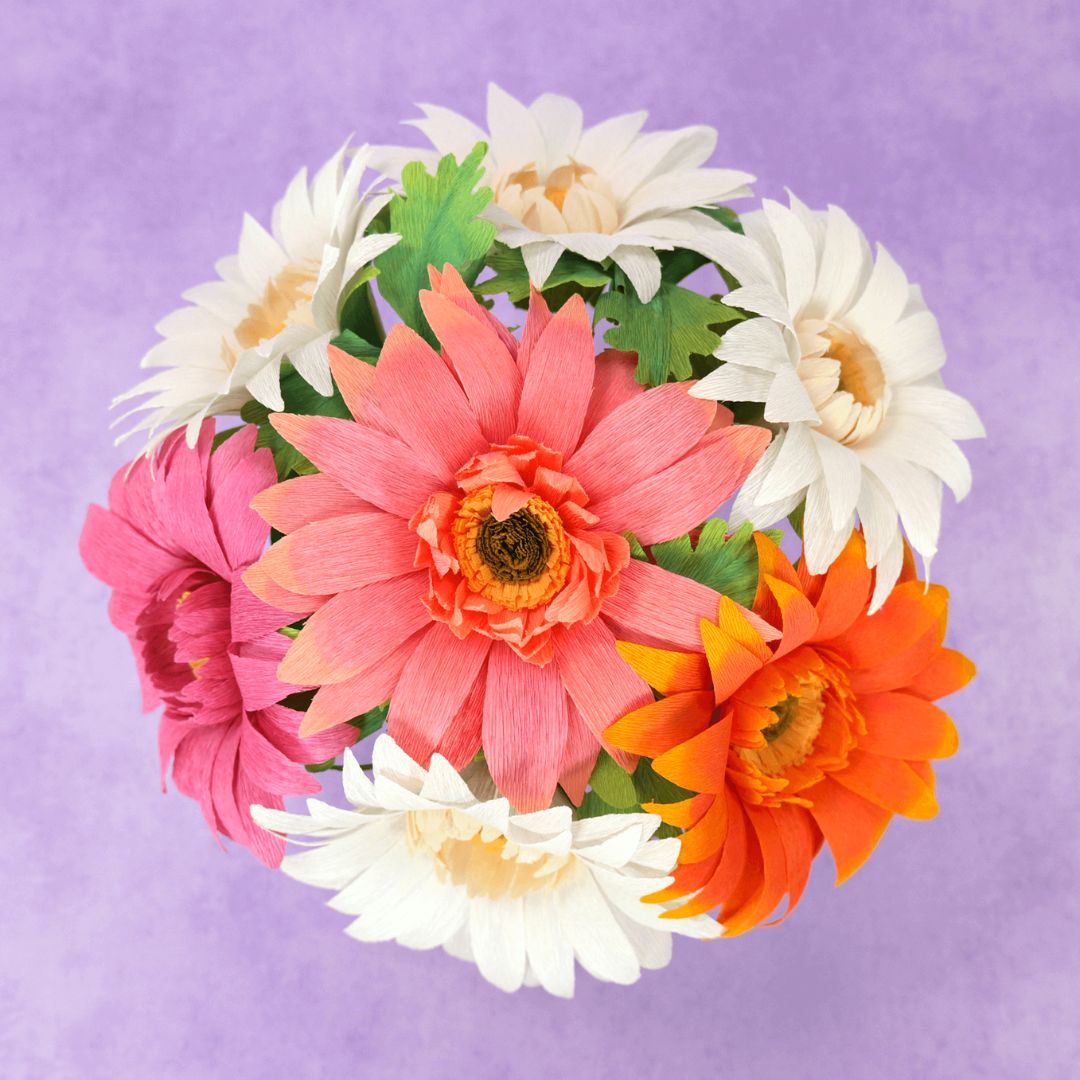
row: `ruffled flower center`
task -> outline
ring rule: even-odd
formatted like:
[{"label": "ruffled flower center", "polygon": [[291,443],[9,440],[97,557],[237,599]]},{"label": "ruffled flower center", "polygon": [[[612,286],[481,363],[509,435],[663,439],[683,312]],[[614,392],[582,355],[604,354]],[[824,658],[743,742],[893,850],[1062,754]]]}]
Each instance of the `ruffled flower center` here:
[{"label": "ruffled flower center", "polygon": [[557,888],[572,873],[576,860],[571,854],[551,854],[520,846],[492,827],[483,825],[472,816],[454,809],[434,809],[407,812],[407,839],[410,851],[430,857],[440,881],[463,887],[470,898],[482,897],[494,900],[520,897],[537,890]]},{"label": "ruffled flower center", "polygon": [[767,776],[780,776],[788,767],[802,764],[810,754],[823,724],[824,716],[823,689],[821,682],[815,679],[799,695],[788,695],[784,701],[772,706],[770,711],[776,715],[776,721],[760,731],[767,745],[757,749],[740,749],[740,755]]},{"label": "ruffled flower center", "polygon": [[496,204],[517,218],[527,227],[541,233],[590,232],[610,234],[619,229],[620,217],[617,199],[606,180],[589,167],[570,159],[542,176],[535,164],[529,164],[520,169],[504,173],[495,179],[493,187]]},{"label": "ruffled flower center", "polygon": [[[314,326],[312,302],[320,270],[320,263],[312,258],[287,265],[278,275],[269,281],[261,298],[248,307],[246,317],[235,327],[233,335],[241,351],[254,347],[275,337],[289,326]],[[239,354],[229,341],[223,343],[223,358],[229,370],[235,367]]]},{"label": "ruffled flower center", "polygon": [[570,543],[558,514],[550,504],[538,496],[532,497],[524,507],[500,521],[492,512],[493,485],[473,492],[462,502],[453,524],[454,547],[465,579],[472,591],[494,601],[509,610],[530,609],[549,602],[564,585],[570,566]]},{"label": "ruffled flower center", "polygon": [[891,394],[883,366],[875,351],[853,331],[835,325],[813,321],[800,327],[799,335],[802,351],[798,373],[821,420],[820,431],[844,445],[853,445],[862,441],[878,430],[888,410]]},{"label": "ruffled flower center", "polygon": [[524,436],[513,436],[507,444],[495,446],[466,463],[455,476],[456,490],[434,493],[409,523],[418,536],[416,566],[429,568],[430,591],[424,601],[433,618],[446,623],[459,638],[475,632],[506,642],[524,659],[543,666],[553,657],[552,632],[557,625],[591,621],[618,586],[618,573],[629,563],[629,546],[623,536],[597,529],[598,519],[586,508],[590,498],[574,477],[562,471],[562,456]]}]

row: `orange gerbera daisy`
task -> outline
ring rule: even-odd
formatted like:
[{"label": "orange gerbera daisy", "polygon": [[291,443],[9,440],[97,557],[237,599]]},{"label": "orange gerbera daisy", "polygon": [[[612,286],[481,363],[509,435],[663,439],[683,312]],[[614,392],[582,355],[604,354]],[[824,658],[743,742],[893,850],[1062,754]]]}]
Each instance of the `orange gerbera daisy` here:
[{"label": "orange gerbera daisy", "polygon": [[975,672],[970,660],[943,645],[948,591],[918,581],[909,551],[897,586],[877,614],[868,615],[872,581],[861,534],[854,533],[842,554],[823,576],[795,570],[776,544],[758,532],[759,584],[753,610],[783,630],[780,640],[768,645],[729,598],[721,598],[717,623],[701,620],[702,652],[679,652],[620,642],[619,652],[663,697],[624,716],[606,731],[607,740],[626,751],[650,757],[658,774],[697,794],[681,802],[648,806],[668,823],[684,829],[674,883],[651,900],[689,899],[672,916],[686,916],[716,909],[729,937],[759,925],[788,896],[787,914],[798,902],[823,839],[831,847],[841,884],[869,857],[894,814],[924,820],[937,814],[931,759],[952,755],[959,741],[952,720],[931,702],[964,686]]}]

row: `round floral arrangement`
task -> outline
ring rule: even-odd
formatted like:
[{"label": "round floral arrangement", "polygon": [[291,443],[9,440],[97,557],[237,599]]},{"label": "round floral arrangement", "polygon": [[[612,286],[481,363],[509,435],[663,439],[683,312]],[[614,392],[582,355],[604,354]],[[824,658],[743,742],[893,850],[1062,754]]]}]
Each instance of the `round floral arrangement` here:
[{"label": "round floral arrangement", "polygon": [[[942,337],[917,285],[837,207],[813,211],[793,197],[736,214],[725,202],[750,197],[748,173],[708,166],[717,138],[708,126],[646,133],[644,112],[586,127],[574,101],[546,94],[527,107],[492,85],[485,129],[440,106],[414,121],[434,149],[344,146],[310,180],[302,169],[274,209],[270,230],[245,216],[238,249],[164,321],[143,365],[159,370],[126,394],[142,452],[113,479],[106,508],[91,506],[81,540],[86,566],[113,590],[109,617],[131,640],[147,711],[159,708],[162,776],[199,803],[209,827],[295,879],[330,891],[352,937],[449,951],[506,991],[530,984],[571,996],[576,963],[595,978],[626,984],[670,960],[672,934],[709,940],[781,921],[797,903],[823,845],[844,881],[872,854],[894,814],[922,820],[937,813],[933,761],[956,751],[957,730],[936,702],[969,682],[973,665],[944,644],[948,593],[928,578],[939,535],[943,483],[963,499],[971,474],[957,441],[984,434],[973,408],[942,384]],[[718,295],[690,287],[697,270],[715,277]],[[309,795],[304,814],[284,800]]]}]

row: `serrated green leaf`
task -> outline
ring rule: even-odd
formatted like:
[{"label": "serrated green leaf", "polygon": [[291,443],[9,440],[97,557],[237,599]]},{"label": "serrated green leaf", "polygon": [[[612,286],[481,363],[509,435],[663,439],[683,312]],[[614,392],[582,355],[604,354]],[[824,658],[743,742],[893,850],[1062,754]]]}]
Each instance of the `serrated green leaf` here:
[{"label": "serrated green leaf", "polygon": [[639,804],[631,775],[618,765],[608,753],[601,751],[590,779],[590,787],[607,805],[618,810],[626,810]]},{"label": "serrated green leaf", "polygon": [[[645,560],[650,556],[653,561],[663,568],[706,585],[729,597],[746,608],[752,604],[758,583],[758,561],[752,526],[746,522],[728,536],[728,525],[722,519],[711,519],[702,526],[695,545],[688,534],[663,543],[651,545],[647,554],[636,541],[631,544],[632,555]],[[780,535],[776,530],[766,534],[778,540]]]},{"label": "serrated green leaf", "polygon": [[330,345],[340,349],[350,355],[374,366],[378,360],[380,349],[351,330],[346,330],[330,341]]},{"label": "serrated green leaf", "polygon": [[[495,276],[475,284],[473,291],[479,295],[488,296],[505,292],[511,302],[516,303],[527,299],[530,294],[530,279],[520,251],[497,244],[486,260],[487,265],[496,271]],[[611,275],[601,266],[569,251],[564,251],[546,281],[542,291],[546,293],[570,285],[580,286],[584,290],[602,288],[610,284]]]},{"label": "serrated green leaf", "polygon": [[639,355],[635,378],[642,384],[653,386],[670,381],[688,379],[693,375],[691,358],[696,355],[710,355],[720,345],[720,335],[713,328],[719,325],[744,319],[743,313],[720,302],[669,282],[662,282],[657,294],[647,303],[642,304],[633,289],[619,288],[603,294],[595,305],[596,320],[605,319],[617,324],[606,331],[604,340],[612,347]]},{"label": "serrated green leaf", "polygon": [[422,333],[433,345],[436,341],[420,307],[419,292],[429,286],[428,265],[441,269],[447,262],[455,266],[469,285],[474,281],[495,238],[495,225],[478,217],[493,197],[489,187],[478,187],[483,178],[481,163],[488,149],[480,142],[459,165],[453,155],[442,157],[433,176],[417,161],[404,167],[401,180],[404,195],[395,195],[390,205],[390,228],[403,238],[376,260],[380,293],[407,325]]}]

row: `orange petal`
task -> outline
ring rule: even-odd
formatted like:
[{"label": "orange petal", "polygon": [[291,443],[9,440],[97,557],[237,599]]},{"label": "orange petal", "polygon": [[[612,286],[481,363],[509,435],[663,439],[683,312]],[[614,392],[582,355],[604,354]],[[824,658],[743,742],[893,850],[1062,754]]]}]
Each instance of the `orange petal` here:
[{"label": "orange petal", "polygon": [[699,863],[689,863],[677,865],[672,872],[673,883],[663,889],[643,897],[644,902],[665,902],[685,896],[698,890],[713,877],[720,858],[719,854]]},{"label": "orange petal", "polygon": [[837,868],[837,886],[847,880],[870,856],[887,827],[892,815],[889,811],[864,799],[827,777],[805,793],[813,802],[810,812],[828,844]]},{"label": "orange petal", "polygon": [[604,737],[609,743],[631,753],[655,758],[701,733],[709,726],[713,711],[713,695],[708,690],[674,694],[643,706],[623,716],[605,730]]},{"label": "orange petal", "polygon": [[728,830],[728,810],[726,799],[722,796],[713,799],[711,804],[698,822],[682,834],[679,858],[679,863],[698,863],[720,852],[724,845]]},{"label": "orange petal", "polygon": [[722,630],[719,626],[703,619],[700,623],[700,631],[711,676],[716,704],[720,704],[737,691],[748,678],[764,666],[764,661]]},{"label": "orange petal", "polygon": [[782,632],[782,638],[774,654],[774,660],[797,648],[813,637],[818,628],[818,618],[813,606],[800,589],[770,574],[764,575],[762,579],[774,598],[780,612]]},{"label": "orange petal", "polygon": [[953,693],[962,688],[974,677],[976,670],[974,663],[957,650],[942,648],[937,651],[930,663],[904,688],[928,700],[935,700]]},{"label": "orange petal", "polygon": [[624,660],[652,687],[664,695],[708,688],[711,684],[708,666],[701,653],[688,653],[663,649],[621,641],[616,641],[616,648]]},{"label": "orange petal", "polygon": [[724,920],[725,936],[736,936],[756,926],[773,912],[788,891],[789,879],[785,848],[776,824],[775,811],[751,807],[747,807],[746,812],[757,838],[762,857],[763,873],[761,884],[747,903],[739,909],[728,914]]},{"label": "orange petal", "polygon": [[724,788],[732,719],[728,713],[723,719],[687,741],[656,757],[653,762],[653,768],[661,775],[677,784],[694,792],[719,794]]},{"label": "orange petal", "polygon": [[[718,612],[718,623],[720,630],[743,646],[766,663],[771,657],[771,652],[758,630],[750,620],[752,614],[728,597],[721,594]],[[772,638],[779,636],[773,630]]]},{"label": "orange petal", "polygon": [[822,836],[811,815],[806,809],[796,806],[784,806],[772,812],[785,852],[788,880],[788,903],[785,911],[768,925],[777,925],[787,917],[799,902],[808,880],[813,860],[820,849]]},{"label": "orange petal", "polygon": [[815,607],[820,622],[814,640],[827,640],[842,634],[866,608],[869,599],[872,577],[866,561],[865,543],[861,533],[854,531],[842,552],[825,573]]},{"label": "orange petal", "polygon": [[829,774],[832,779],[864,798],[892,812],[918,820],[931,819],[939,810],[933,792],[922,778],[903,761],[883,757],[856,749],[849,754],[847,768]]},{"label": "orange petal", "polygon": [[662,916],[670,918],[688,917],[706,912],[725,903],[733,890],[746,874],[748,831],[746,816],[740,800],[728,790],[725,794],[729,826],[722,853],[713,873],[700,887],[701,891],[684,906]]},{"label": "orange petal", "polygon": [[666,823],[682,829],[689,829],[699,821],[715,800],[715,795],[701,794],[688,799],[673,803],[642,803],[642,810],[647,813],[655,813]]},{"label": "orange petal", "polygon": [[888,692],[880,694],[864,695],[859,698],[859,707],[866,721],[867,732],[859,741],[859,748],[885,757],[905,759],[941,758],[951,756],[958,749],[958,735],[952,720],[943,710],[923,699],[903,692]]}]

